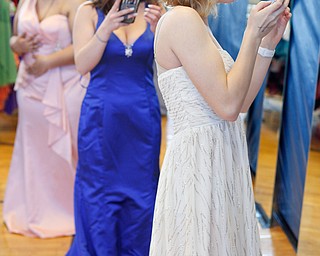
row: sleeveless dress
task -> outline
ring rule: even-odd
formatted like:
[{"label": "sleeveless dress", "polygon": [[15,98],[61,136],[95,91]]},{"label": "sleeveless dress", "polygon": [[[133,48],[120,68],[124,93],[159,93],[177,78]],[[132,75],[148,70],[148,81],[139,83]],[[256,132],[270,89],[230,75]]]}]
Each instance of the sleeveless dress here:
[{"label": "sleeveless dress", "polygon": [[[75,207],[76,235],[72,245],[67,255],[85,256],[104,255],[102,256],[148,255],[150,242],[154,205],[159,173],[159,158],[161,130],[161,120],[159,104],[153,81],[153,42],[154,36],[148,25],[147,29],[133,44],[131,57],[125,56],[125,46],[114,33],[111,34],[100,62],[90,73],[91,77],[82,106],[79,127],[79,162],[76,174],[75,193]],[[97,8],[98,16],[97,29],[105,17],[102,11]]]},{"label": "sleeveless dress", "polygon": [[[183,66],[167,70],[157,64],[159,72],[159,87],[173,123],[174,135],[167,149],[161,171],[155,207],[150,256],[253,256],[260,255],[260,245],[257,224],[247,151],[247,146],[244,129],[244,124],[240,117],[234,122],[226,121],[217,116],[202,97],[188,76]],[[220,52],[227,72],[232,68],[233,61],[229,54],[223,50],[216,40],[211,35]],[[160,26],[163,16],[158,24],[157,33]]]},{"label": "sleeveless dress", "polygon": [[[4,202],[3,215],[4,221],[10,232],[18,233],[29,236],[35,236],[43,238],[70,235],[74,234],[73,189],[77,156],[77,133],[81,104],[85,91],[80,84],[80,76],[73,65],[69,65],[50,69],[43,75],[36,77],[27,73],[26,68],[34,60],[29,52],[24,55],[21,61],[15,86],[19,108],[18,123]],[[36,0],[26,0],[21,7],[18,20],[18,34],[25,33],[29,36],[37,34],[43,44],[35,54],[47,55],[66,47],[70,45],[72,39],[67,17],[60,14],[49,16],[40,22],[37,17],[36,8]]]}]

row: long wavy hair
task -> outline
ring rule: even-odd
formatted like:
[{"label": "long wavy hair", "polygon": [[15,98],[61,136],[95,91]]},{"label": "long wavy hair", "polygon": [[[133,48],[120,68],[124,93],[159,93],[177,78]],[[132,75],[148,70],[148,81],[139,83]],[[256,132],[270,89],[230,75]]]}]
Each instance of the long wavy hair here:
[{"label": "long wavy hair", "polygon": [[165,0],[165,4],[172,7],[180,5],[181,6],[185,6],[190,7],[196,10],[202,18],[206,18],[211,14],[216,14],[216,8],[217,0]]}]

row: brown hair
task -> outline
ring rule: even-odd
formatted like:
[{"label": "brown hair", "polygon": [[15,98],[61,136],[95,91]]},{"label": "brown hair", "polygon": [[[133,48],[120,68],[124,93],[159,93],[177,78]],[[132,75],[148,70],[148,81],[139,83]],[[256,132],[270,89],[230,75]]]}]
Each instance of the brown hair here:
[{"label": "brown hair", "polygon": [[172,7],[180,5],[181,6],[185,6],[190,7],[196,10],[202,18],[204,18],[208,17],[209,14],[214,13],[215,13],[216,10],[215,9],[217,1],[218,0],[166,0],[165,2],[167,6],[172,6]]},{"label": "brown hair", "polygon": [[103,11],[104,14],[107,14],[109,12],[113,5],[115,1],[116,0],[93,0],[92,3],[93,7],[97,8]]},{"label": "brown hair", "polygon": [[[93,7],[98,8],[102,10],[104,14],[107,14],[112,7],[115,1],[116,0],[93,0],[92,3]],[[140,0],[140,2],[146,2],[148,4],[159,4],[158,1],[159,0]]]}]

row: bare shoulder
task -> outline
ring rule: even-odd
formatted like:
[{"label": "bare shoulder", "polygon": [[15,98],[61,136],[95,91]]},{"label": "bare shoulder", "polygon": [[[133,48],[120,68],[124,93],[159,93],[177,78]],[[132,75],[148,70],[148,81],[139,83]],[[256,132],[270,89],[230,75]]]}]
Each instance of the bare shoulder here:
[{"label": "bare shoulder", "polygon": [[204,27],[204,23],[199,14],[192,8],[184,6],[179,6],[175,7],[167,13],[166,12],[166,17],[164,17],[163,23],[165,34],[171,35],[175,37],[177,35],[181,36],[185,35],[185,36],[189,35],[200,29],[200,30]]},{"label": "bare shoulder", "polygon": [[[83,2],[79,5],[78,9],[78,13],[81,15],[90,16],[96,16],[96,12],[93,6],[91,1],[80,1]],[[74,1],[78,1],[80,0],[76,0]]]},{"label": "bare shoulder", "polygon": [[174,24],[178,24],[180,26],[185,25],[183,26],[188,27],[191,25],[195,22],[196,24],[202,22],[200,15],[192,8],[184,6],[177,6],[168,12],[166,16],[166,21]]},{"label": "bare shoulder", "polygon": [[169,69],[184,65],[183,60],[189,53],[194,51],[198,47],[199,43],[203,41],[202,37],[206,35],[205,30],[205,25],[199,14],[193,9],[189,7],[177,6],[167,12],[163,18],[162,24],[158,24],[158,38],[155,49],[157,62],[164,68]]},{"label": "bare shoulder", "polygon": [[[79,29],[83,31],[86,28],[84,27],[89,28],[90,26],[93,30],[95,29],[98,18],[97,12],[94,7],[91,1],[84,1],[86,2],[82,2],[77,9],[75,17],[75,27],[78,27],[78,31]],[[77,1],[79,0],[74,0]]]},{"label": "bare shoulder", "polygon": [[200,18],[199,14],[192,8],[191,7],[183,6],[177,6],[171,10],[171,12],[175,17],[184,18],[188,20],[190,18]]}]

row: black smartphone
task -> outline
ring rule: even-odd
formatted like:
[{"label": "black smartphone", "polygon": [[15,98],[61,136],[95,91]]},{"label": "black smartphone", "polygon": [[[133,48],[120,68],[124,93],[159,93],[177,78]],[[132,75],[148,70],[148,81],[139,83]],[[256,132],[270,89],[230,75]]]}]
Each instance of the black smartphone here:
[{"label": "black smartphone", "polygon": [[[122,0],[120,4],[120,10],[126,9],[129,8],[134,8],[134,11],[131,13],[133,13],[137,12],[140,1],[141,0]],[[128,23],[129,24],[134,22],[135,18],[136,17],[128,18],[128,15],[125,15],[124,20],[121,22],[126,23]]]}]

